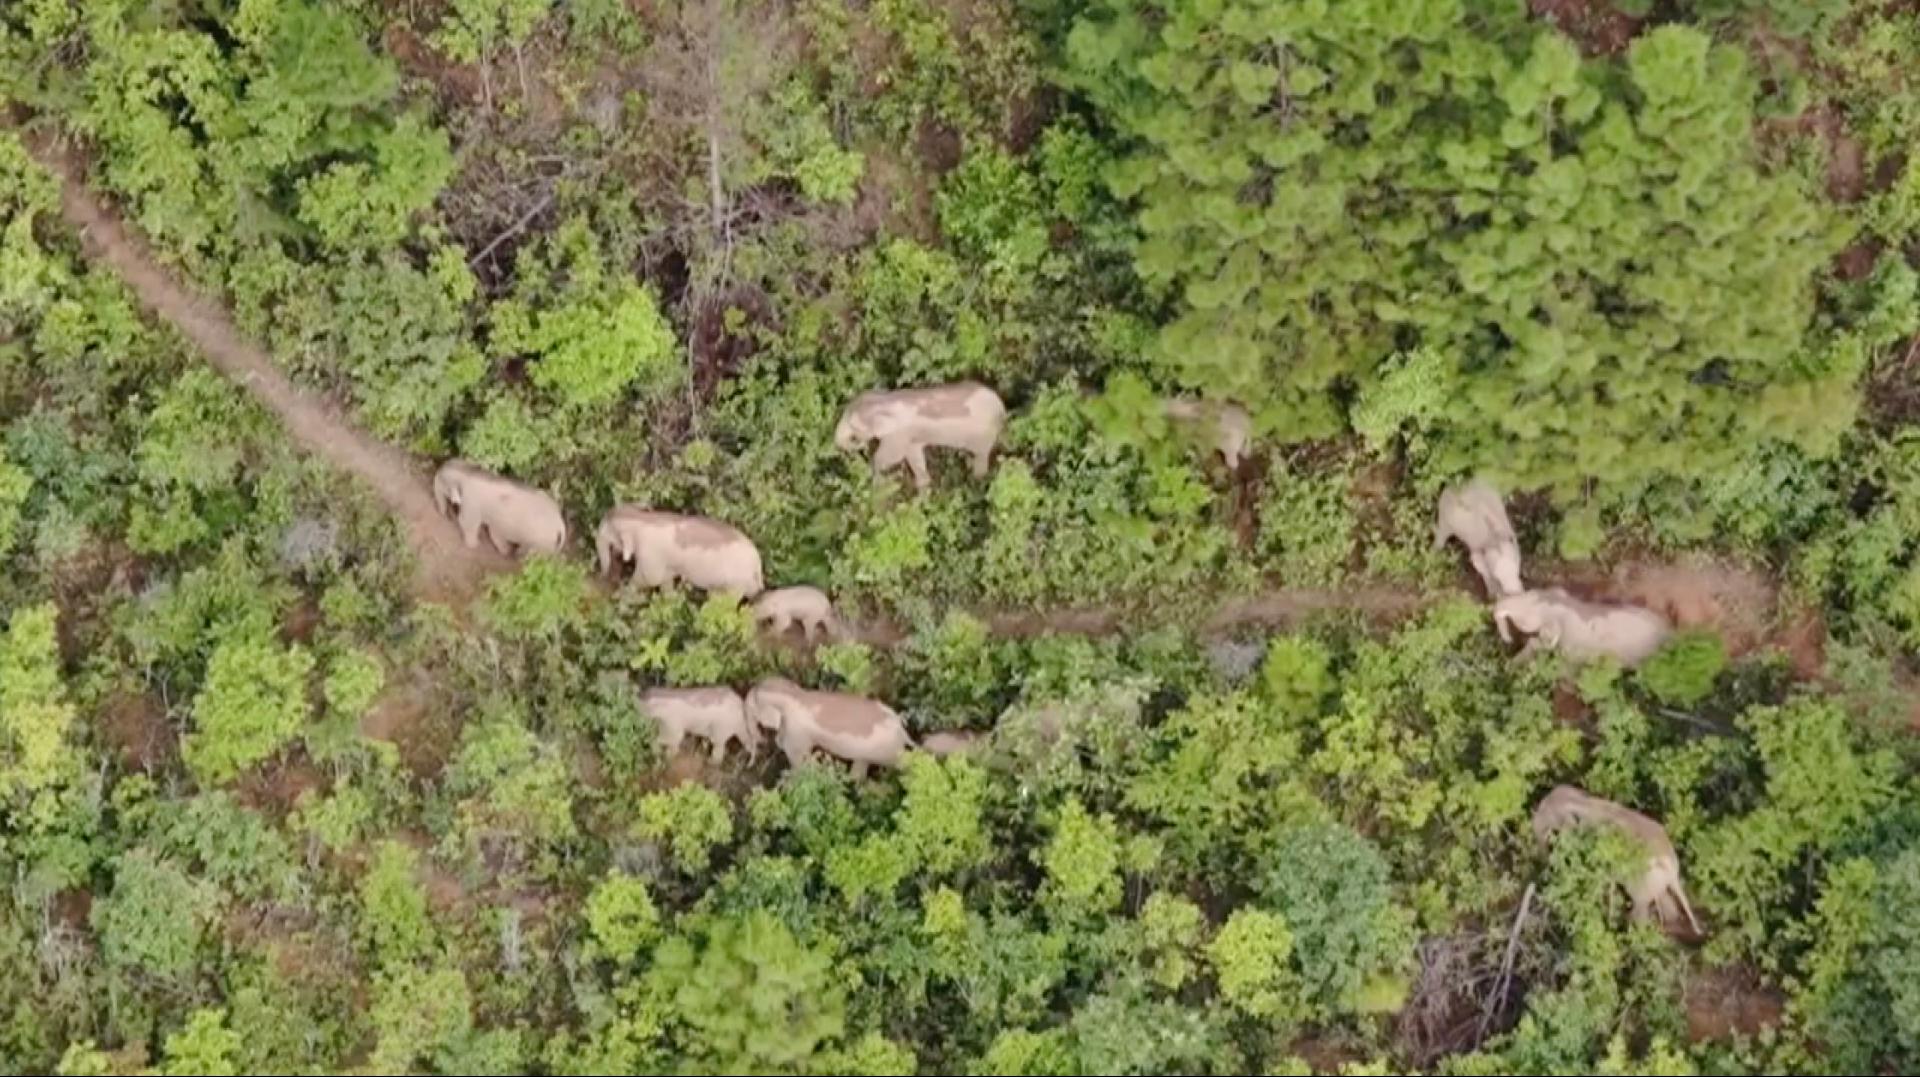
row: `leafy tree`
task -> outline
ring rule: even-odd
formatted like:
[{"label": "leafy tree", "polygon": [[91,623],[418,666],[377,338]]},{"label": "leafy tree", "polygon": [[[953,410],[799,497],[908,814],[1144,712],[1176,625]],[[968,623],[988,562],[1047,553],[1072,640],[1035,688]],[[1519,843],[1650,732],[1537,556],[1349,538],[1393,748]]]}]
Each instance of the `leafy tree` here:
[{"label": "leafy tree", "polygon": [[1725,666],[1726,658],[1724,643],[1715,632],[1694,631],[1680,633],[1644,664],[1637,672],[1639,679],[1656,698],[1676,706],[1692,706],[1707,698],[1713,691],[1715,681]]},{"label": "leafy tree", "polygon": [[302,647],[281,647],[258,637],[233,639],[219,644],[209,660],[205,682],[193,702],[194,731],[183,741],[182,756],[202,784],[222,784],[276,752],[297,734],[309,714],[306,683],[314,662]]},{"label": "leafy tree", "polygon": [[192,877],[176,863],[156,857],[150,850],[136,849],[121,855],[115,863],[113,891],[95,901],[90,916],[92,927],[100,937],[103,953],[110,965],[140,970],[163,979],[179,980],[195,969],[199,959],[202,940],[217,908],[217,897],[210,887]]},{"label": "leafy tree", "polygon": [[596,886],[587,899],[585,915],[591,935],[590,952],[603,956],[619,966],[630,965],[640,953],[658,939],[661,933],[660,916],[644,881],[624,874],[611,873]]},{"label": "leafy tree", "polygon": [[1035,858],[1048,876],[1042,895],[1049,906],[1068,919],[1105,913],[1120,903],[1122,884],[1120,873],[1122,854],[1118,828],[1111,816],[1090,814],[1077,800],[1069,800],[1060,809],[1052,837]]},{"label": "leafy tree", "polygon": [[182,1030],[168,1035],[165,1045],[166,1060],[159,1072],[165,1077],[191,1077],[198,1074],[207,1077],[232,1077],[242,1072],[237,1061],[241,1043],[240,1035],[226,1026],[226,1012],[219,1009],[204,1008],[194,1011]]},{"label": "leafy tree", "polygon": [[1301,987],[1290,963],[1293,940],[1283,917],[1254,907],[1235,910],[1205,950],[1222,994],[1229,1003],[1249,1016],[1271,1022],[1300,1014],[1304,1011]]},{"label": "leafy tree", "polygon": [[675,1023],[684,1030],[676,1037],[687,1058],[703,1072],[726,1073],[790,1070],[805,1065],[822,1044],[841,1035],[845,1003],[840,987],[833,981],[829,956],[798,941],[782,923],[761,910],[742,917],[718,920],[698,941],[678,935],[661,942],[646,980],[652,993],[666,1001]]},{"label": "leafy tree", "polygon": [[411,847],[396,841],[384,841],[378,846],[372,865],[359,884],[360,930],[379,964],[388,967],[411,963],[432,954],[436,934],[428,912],[426,896],[416,878],[419,856]]},{"label": "leafy tree", "polygon": [[59,786],[76,780],[83,763],[69,739],[77,717],[61,678],[56,635],[57,607],[49,603],[18,609],[9,621],[4,639],[0,639],[0,735],[0,802],[20,805],[26,823],[44,825],[52,822],[57,805],[52,795]]},{"label": "leafy tree", "polygon": [[[1837,243],[1834,222],[1794,173],[1764,171],[1754,151],[1753,81],[1740,51],[1680,25],[1642,34],[1621,66],[1582,60],[1568,40],[1523,21],[1517,6],[1450,0],[1419,4],[1203,4],[1182,0],[1104,0],[1077,22],[1066,42],[1073,78],[1136,149],[1111,173],[1115,191],[1139,205],[1138,272],[1179,304],[1153,353],[1170,378],[1259,406],[1261,424],[1295,440],[1332,434],[1343,424],[1334,389],[1352,383],[1370,427],[1385,429],[1375,393],[1393,395],[1421,453],[1443,471],[1488,468],[1517,486],[1546,485],[1567,496],[1588,479],[1626,490],[1663,476],[1709,477],[1771,438],[1828,448],[1850,418],[1859,344],[1814,332],[1814,279]],[[1407,376],[1427,387],[1410,397]]]},{"label": "leafy tree", "polygon": [[1410,960],[1414,941],[1411,917],[1396,902],[1389,866],[1378,850],[1361,835],[1335,824],[1310,824],[1286,830],[1267,855],[1268,870],[1260,887],[1266,900],[1281,914],[1306,996],[1320,1011],[1351,1012],[1364,1007],[1383,979],[1398,975]]},{"label": "leafy tree", "polygon": [[712,849],[729,841],[733,833],[732,817],[726,800],[704,785],[689,782],[666,792],[649,794],[640,802],[640,818],[635,829],[640,836],[648,840],[666,843],[677,866],[689,875],[707,871]]}]

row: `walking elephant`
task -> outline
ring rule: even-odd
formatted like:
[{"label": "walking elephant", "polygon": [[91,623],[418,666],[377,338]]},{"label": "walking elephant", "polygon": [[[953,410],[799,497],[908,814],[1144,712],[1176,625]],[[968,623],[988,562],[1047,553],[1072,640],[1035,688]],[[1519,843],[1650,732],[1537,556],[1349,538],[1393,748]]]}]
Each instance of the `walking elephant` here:
[{"label": "walking elephant", "polygon": [[1477,478],[1465,484],[1446,490],[1440,496],[1434,533],[1434,549],[1441,549],[1451,539],[1459,539],[1469,552],[1472,564],[1492,598],[1497,599],[1520,593],[1524,588],[1521,578],[1521,558],[1519,546],[1499,492],[1489,483]]},{"label": "walking elephant", "polygon": [[969,381],[938,386],[891,391],[872,391],[859,395],[844,411],[834,434],[835,445],[844,452],[858,451],[878,440],[872,464],[877,475],[905,462],[917,490],[925,490],[930,480],[924,449],[931,447],[956,448],[973,454],[973,475],[984,478],[1006,418],[1006,407],[996,392],[981,383]]},{"label": "walking elephant", "polygon": [[559,503],[547,492],[492,472],[459,458],[443,462],[431,483],[436,507],[442,515],[452,512],[468,549],[477,547],[483,528],[495,549],[504,556],[527,552],[556,553],[565,547],[569,531]]},{"label": "walking elephant", "polygon": [[1507,596],[1494,603],[1493,617],[1502,641],[1511,641],[1514,628],[1534,636],[1521,651],[1522,657],[1543,644],[1581,663],[1608,656],[1629,669],[1657,652],[1673,632],[1668,620],[1656,612],[1636,606],[1600,604],[1577,599],[1563,589],[1554,587]]},{"label": "walking elephant", "polygon": [[680,582],[703,590],[728,593],[747,600],[764,590],[761,558],[755,545],[738,529],[705,517],[647,510],[632,504],[614,507],[599,526],[596,538],[599,571],[605,574],[630,561],[634,566],[633,578],[648,588],[661,588]]},{"label": "walking elephant", "polygon": [[1251,442],[1252,420],[1248,412],[1237,404],[1186,399],[1174,399],[1164,402],[1164,412],[1168,418],[1183,424],[1205,423],[1208,429],[1214,449],[1220,455],[1228,471],[1237,471]]},{"label": "walking elephant", "polygon": [[659,726],[661,748],[671,756],[689,733],[709,742],[711,760],[717,764],[724,760],[728,743],[737,742],[747,751],[749,763],[756,758],[760,740],[758,728],[746,719],[744,700],[739,693],[725,686],[687,688],[655,688],[643,692],[640,709]]},{"label": "walking elephant", "polygon": [[882,703],[860,696],[835,692],[806,690],[786,678],[772,677],[758,683],[746,696],[747,717],[762,728],[775,732],[778,744],[791,764],[797,767],[807,761],[816,747],[852,763],[855,778],[864,777],[871,765],[896,766],[904,752],[915,746],[898,714]]},{"label": "walking elephant", "polygon": [[829,597],[819,588],[801,585],[785,587],[764,592],[753,601],[753,612],[756,624],[766,626],[777,636],[795,624],[799,625],[804,636],[810,640],[817,634],[830,638],[837,633],[837,624]]},{"label": "walking elephant", "polygon": [[1635,919],[1652,919],[1663,925],[1671,922],[1677,906],[1697,936],[1701,931],[1680,880],[1680,867],[1677,853],[1664,827],[1648,816],[1570,785],[1558,785],[1537,805],[1532,818],[1532,828],[1537,840],[1545,841],[1562,828],[1575,825],[1596,824],[1618,827],[1646,849],[1649,859],[1646,871],[1627,884]]}]

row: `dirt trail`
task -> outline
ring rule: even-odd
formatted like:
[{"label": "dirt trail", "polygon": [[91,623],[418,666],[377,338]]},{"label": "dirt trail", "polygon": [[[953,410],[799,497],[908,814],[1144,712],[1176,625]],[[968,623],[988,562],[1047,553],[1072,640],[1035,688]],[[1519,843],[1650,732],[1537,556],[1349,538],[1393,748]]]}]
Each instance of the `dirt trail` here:
[{"label": "dirt trail", "polygon": [[436,511],[427,472],[408,455],[359,431],[331,402],[292,383],[261,348],[242,335],[222,308],[193,292],[159,264],[143,240],[131,234],[114,212],[89,190],[79,158],[50,139],[22,132],[24,145],[60,181],[63,217],[79,233],[86,255],[117,273],[146,309],[173,326],[197,348],[211,365],[273,412],[297,444],[368,484],[400,522],[418,559],[415,587],[420,598],[459,605],[472,597],[490,573],[509,570],[512,564],[486,547],[468,551],[454,525]]}]

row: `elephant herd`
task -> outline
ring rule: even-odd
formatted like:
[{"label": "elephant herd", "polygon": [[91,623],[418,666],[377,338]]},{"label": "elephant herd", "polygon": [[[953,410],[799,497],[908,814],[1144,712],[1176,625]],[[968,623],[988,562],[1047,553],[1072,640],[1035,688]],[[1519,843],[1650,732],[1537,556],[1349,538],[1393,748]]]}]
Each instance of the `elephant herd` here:
[{"label": "elephant herd", "polygon": [[[1639,606],[1587,602],[1559,587],[1527,590],[1522,582],[1520,548],[1498,491],[1480,478],[1441,493],[1434,533],[1435,549],[1458,538],[1493,601],[1493,619],[1502,640],[1510,642],[1513,628],[1531,635],[1520,656],[1545,645],[1578,662],[1610,658],[1629,668],[1658,652],[1673,630],[1663,615]],[[1700,929],[1681,884],[1678,856],[1664,826],[1645,815],[1572,786],[1555,787],[1536,807],[1531,822],[1535,837],[1543,841],[1567,826],[1591,824],[1614,827],[1639,844],[1647,854],[1647,867],[1627,884],[1634,918],[1669,923],[1677,907],[1697,935]]]},{"label": "elephant herd", "polygon": [[[940,755],[971,748],[979,734],[936,732],[917,744],[897,713],[883,703],[854,694],[806,689],[777,676],[757,683],[743,696],[729,686],[650,689],[641,696],[642,710],[659,726],[663,748],[672,753],[690,733],[706,741],[716,762],[733,742],[757,758],[762,731],[770,733],[791,764],[800,766],[818,749],[850,762],[859,777],[873,765],[896,766],[905,752],[916,747]],[[1519,545],[1498,490],[1477,478],[1440,495],[1433,546],[1460,540],[1493,601],[1492,616],[1503,641],[1516,629],[1531,636],[1521,655],[1545,646],[1577,661],[1610,658],[1629,668],[1654,654],[1672,632],[1664,616],[1642,607],[1587,602],[1557,587],[1525,588]],[[756,622],[780,634],[797,625],[809,639],[839,633],[830,598],[818,588],[797,585],[767,591],[759,551],[744,533],[718,520],[621,504],[606,514],[595,534],[597,565],[603,575],[631,565],[632,579],[649,588],[683,585],[751,601]],[[845,453],[872,450],[875,475],[905,465],[917,491],[931,483],[925,450],[944,447],[970,455],[974,477],[985,477],[1008,413],[1000,395],[982,383],[967,382],[860,394],[845,408],[833,434],[834,445]],[[482,530],[500,554],[562,552],[571,533],[557,500],[544,491],[459,460],[450,460],[436,474],[432,490],[441,513],[452,512],[468,548],[477,547]],[[1599,824],[1619,828],[1647,849],[1650,866],[1628,887],[1636,917],[1668,920],[1676,903],[1693,923],[1672,844],[1661,824],[1635,811],[1569,786],[1559,786],[1538,804],[1533,817],[1533,832],[1543,840],[1568,825]],[[1251,443],[1252,421],[1245,409],[1230,403],[1176,398],[1163,403],[1164,416],[1177,424],[1203,426],[1227,468],[1237,470]]]}]

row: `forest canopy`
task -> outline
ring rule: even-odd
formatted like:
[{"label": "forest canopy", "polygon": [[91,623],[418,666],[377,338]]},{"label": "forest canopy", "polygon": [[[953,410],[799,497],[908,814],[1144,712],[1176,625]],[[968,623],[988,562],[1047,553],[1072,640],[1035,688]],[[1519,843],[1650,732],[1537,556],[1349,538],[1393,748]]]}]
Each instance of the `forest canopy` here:
[{"label": "forest canopy", "polygon": [[[1920,18],[1905,0],[666,0],[18,0],[0,7],[0,872],[0,1071],[9,1073],[1618,1074],[1911,1073],[1920,1059],[1920,260]],[[725,576],[671,575],[638,551],[652,513],[685,514],[707,548],[752,551]],[[1582,652],[1540,604],[1659,629],[1645,653]],[[885,392],[962,387],[924,409],[987,439],[911,440]],[[468,528],[483,490],[509,490],[541,529]],[[1547,825],[1575,790],[1631,813],[1618,826]],[[1452,516],[1480,479],[1498,520]]]}]

